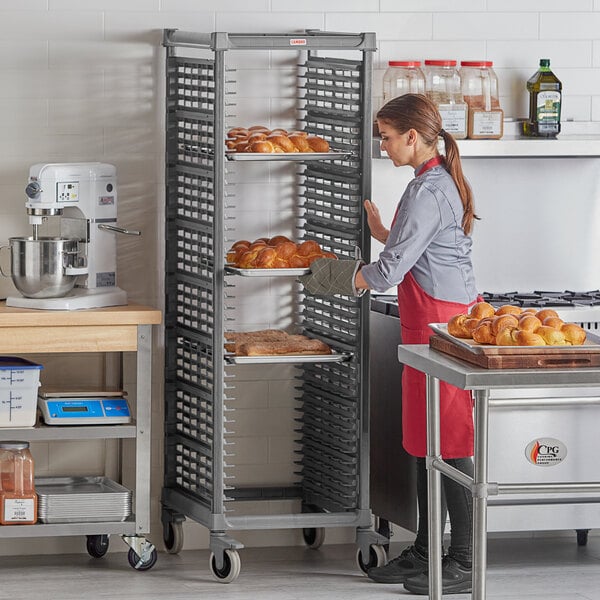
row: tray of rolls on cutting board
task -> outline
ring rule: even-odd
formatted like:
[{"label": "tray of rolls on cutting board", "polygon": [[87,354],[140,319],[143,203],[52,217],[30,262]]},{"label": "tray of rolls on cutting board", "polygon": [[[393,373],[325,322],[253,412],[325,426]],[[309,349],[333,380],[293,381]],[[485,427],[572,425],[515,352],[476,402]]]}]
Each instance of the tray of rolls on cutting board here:
[{"label": "tray of rolls on cutting board", "polygon": [[226,268],[227,272],[249,277],[271,276],[295,276],[304,274],[309,272],[311,263],[318,258],[338,259],[335,254],[323,250],[318,242],[310,240],[297,243],[282,234],[271,237],[262,237],[253,241],[239,240],[232,244],[227,253],[226,262]]},{"label": "tray of rolls on cutting board", "polygon": [[548,308],[538,309],[505,305],[496,309],[488,302],[477,302],[467,314],[457,314],[446,323],[433,323],[429,325],[435,334],[430,339],[430,347],[481,367],[494,369],[595,367],[600,366],[600,337],[575,324],[563,321],[556,310]]},{"label": "tray of rolls on cutting board", "polygon": [[351,354],[333,352],[330,346],[321,340],[304,335],[289,334],[285,331],[277,329],[266,329],[257,331],[239,332],[225,332],[225,358],[228,362],[236,364],[285,363],[312,362],[342,362],[351,358]]},{"label": "tray of rolls on cutting board", "polygon": [[229,130],[225,142],[227,159],[236,161],[251,160],[274,160],[341,159],[347,157],[349,153],[332,151],[328,141],[318,135],[311,135],[305,131],[290,131],[280,128],[271,130],[264,126],[256,125],[247,128],[241,127],[236,127]]}]

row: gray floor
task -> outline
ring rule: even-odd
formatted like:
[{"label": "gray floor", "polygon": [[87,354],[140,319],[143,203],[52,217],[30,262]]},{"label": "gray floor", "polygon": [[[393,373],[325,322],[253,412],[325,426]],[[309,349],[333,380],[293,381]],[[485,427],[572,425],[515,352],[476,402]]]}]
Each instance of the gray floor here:
[{"label": "gray floor", "polygon": [[[184,551],[177,556],[160,552],[156,566],[147,572],[136,572],[128,564],[126,554],[114,552],[99,560],[82,554],[49,556],[5,557],[0,559],[0,599],[5,600],[87,600],[100,599],[139,600],[201,600],[222,598],[229,600],[388,600],[392,598],[418,598],[404,591],[402,586],[374,584],[362,575],[355,565],[355,547],[351,545],[324,546],[317,550],[302,547],[284,548],[244,549],[240,551],[242,567],[239,579],[229,584],[220,584],[213,579],[207,567],[208,551]],[[577,547],[574,537],[511,539],[494,539],[489,542],[488,598],[495,600],[600,600],[600,538],[591,536],[586,547]],[[465,599],[471,595],[455,595],[448,598]],[[402,549],[392,544],[392,552]]]}]

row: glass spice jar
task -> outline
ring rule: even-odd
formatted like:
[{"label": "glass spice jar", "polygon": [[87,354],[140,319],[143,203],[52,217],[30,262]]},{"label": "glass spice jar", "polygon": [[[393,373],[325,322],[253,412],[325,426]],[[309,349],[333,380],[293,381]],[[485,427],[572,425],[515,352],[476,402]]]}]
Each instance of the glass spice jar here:
[{"label": "glass spice jar", "polygon": [[383,104],[387,103],[391,99],[408,93],[421,94],[425,94],[425,77],[423,72],[420,67],[421,65],[420,61],[388,61],[388,67],[383,78]]},{"label": "glass spice jar", "polygon": [[30,451],[28,442],[12,441],[0,442],[0,524],[4,525],[23,524],[34,524],[37,520],[37,496],[34,486],[34,462]]},{"label": "glass spice jar", "polygon": [[441,116],[444,130],[457,139],[464,139],[467,135],[467,120],[468,108],[463,98],[460,79],[456,60],[425,60],[425,94],[436,104]]},{"label": "glass spice jar", "polygon": [[464,100],[467,104],[469,112],[467,132],[467,137],[471,139],[500,139],[503,134],[503,119],[504,115],[499,103],[498,80],[493,68],[493,61],[462,61],[460,72],[461,87]]}]

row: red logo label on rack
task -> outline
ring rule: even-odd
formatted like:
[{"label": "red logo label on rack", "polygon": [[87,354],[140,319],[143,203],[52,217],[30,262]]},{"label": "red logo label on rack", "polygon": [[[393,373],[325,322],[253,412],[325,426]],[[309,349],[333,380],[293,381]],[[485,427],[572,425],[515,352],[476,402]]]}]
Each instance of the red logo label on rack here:
[{"label": "red logo label on rack", "polygon": [[553,438],[539,438],[529,443],[525,450],[526,457],[529,462],[537,466],[554,466],[560,463],[566,458],[567,452],[567,448],[560,440]]},{"label": "red logo label on rack", "polygon": [[304,38],[292,38],[289,42],[291,46],[303,46],[307,45],[307,40]]}]

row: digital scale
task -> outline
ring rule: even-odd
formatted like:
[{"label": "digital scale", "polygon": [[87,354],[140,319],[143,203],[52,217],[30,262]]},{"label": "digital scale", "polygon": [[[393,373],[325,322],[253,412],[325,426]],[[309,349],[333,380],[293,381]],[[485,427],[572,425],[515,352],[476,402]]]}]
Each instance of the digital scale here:
[{"label": "digital scale", "polygon": [[124,392],[103,392],[99,394],[95,392],[76,392],[70,393],[58,392],[48,393],[38,395],[38,404],[46,424],[51,425],[93,425],[126,424],[131,422],[131,413]]}]

